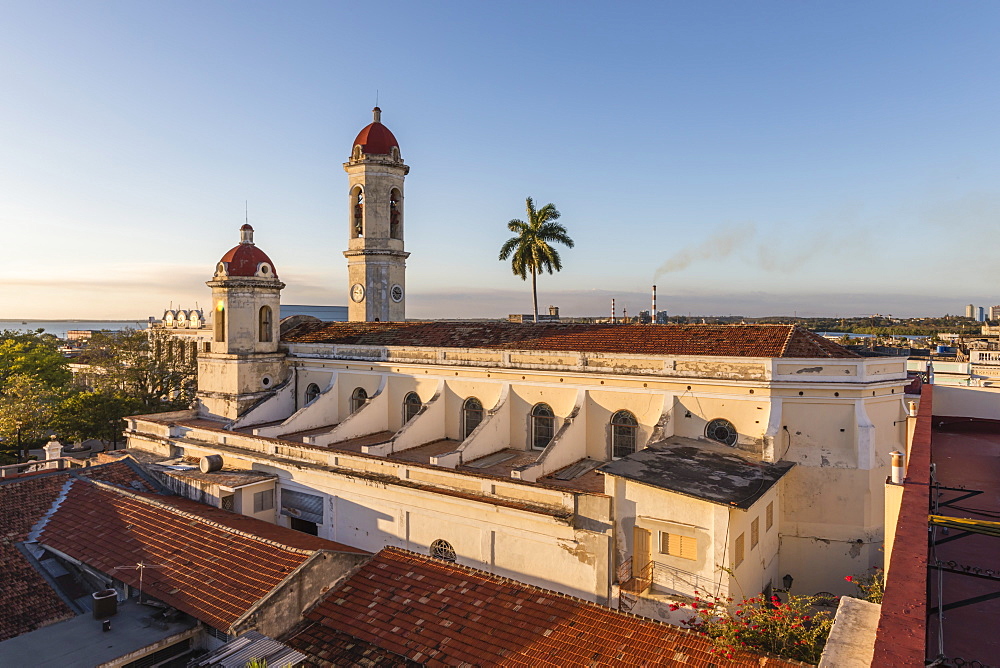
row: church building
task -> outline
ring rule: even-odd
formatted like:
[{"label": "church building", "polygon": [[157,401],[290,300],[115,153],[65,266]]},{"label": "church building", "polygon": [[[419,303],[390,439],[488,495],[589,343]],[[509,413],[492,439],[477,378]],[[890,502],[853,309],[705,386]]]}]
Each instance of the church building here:
[{"label": "church building", "polygon": [[[740,598],[781,588],[791,575],[794,593],[849,593],[844,578],[881,564],[884,529],[883,487],[893,450],[906,449],[905,358],[864,358],[807,330],[787,325],[656,325],[406,321],[404,165],[397,140],[374,109],[374,120],[357,135],[346,163],[349,322],[322,322],[306,315],[277,320],[284,282],[247,224],[240,231],[240,243],[221,257],[211,279],[212,321],[198,350],[198,400],[192,410],[128,418],[128,447],[158,461],[164,472],[193,458],[219,455],[226,471],[258,474],[252,488],[220,485],[207,491],[214,504],[373,553],[387,546],[403,548],[652,617],[671,619],[670,604],[700,592]],[[191,485],[190,494],[204,498],[206,489]]]}]

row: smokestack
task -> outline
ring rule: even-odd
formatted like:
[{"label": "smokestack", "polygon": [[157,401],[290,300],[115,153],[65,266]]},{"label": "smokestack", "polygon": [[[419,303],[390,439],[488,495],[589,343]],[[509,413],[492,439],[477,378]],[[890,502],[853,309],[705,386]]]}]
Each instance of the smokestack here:
[{"label": "smokestack", "polygon": [[616,321],[616,311],[615,300],[616,299],[612,298],[611,303],[611,322],[613,325]]},{"label": "smokestack", "polygon": [[656,286],[655,283],[652,287],[652,308],[651,313],[652,317],[652,321],[655,325],[656,321],[657,308],[656,305]]},{"label": "smokestack", "polygon": [[894,451],[890,453],[891,457],[891,482],[894,484],[902,484],[904,477],[905,454],[899,451]]}]

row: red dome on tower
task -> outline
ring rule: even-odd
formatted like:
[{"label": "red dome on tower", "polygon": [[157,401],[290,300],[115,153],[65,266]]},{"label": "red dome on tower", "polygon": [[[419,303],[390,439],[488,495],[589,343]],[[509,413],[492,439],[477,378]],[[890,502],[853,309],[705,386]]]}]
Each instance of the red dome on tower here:
[{"label": "red dome on tower", "polygon": [[361,146],[362,152],[371,155],[387,155],[391,153],[393,147],[399,148],[398,142],[391,131],[380,122],[381,109],[377,106],[373,110],[374,121],[359,132],[352,146]]},{"label": "red dome on tower", "polygon": [[277,278],[277,273],[271,260],[260,248],[256,247],[253,241],[253,229],[248,223],[240,227],[241,239],[240,244],[230,250],[221,258],[220,263],[224,265],[226,275],[245,277],[264,275],[269,278]]}]

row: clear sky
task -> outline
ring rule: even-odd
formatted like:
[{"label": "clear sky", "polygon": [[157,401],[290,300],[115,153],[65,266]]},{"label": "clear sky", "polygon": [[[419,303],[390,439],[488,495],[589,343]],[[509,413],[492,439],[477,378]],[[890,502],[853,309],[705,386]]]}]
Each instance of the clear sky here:
[{"label": "clear sky", "polygon": [[633,313],[649,305],[649,285],[658,284],[659,305],[672,313],[842,315],[960,313],[966,303],[1000,304],[997,230],[1000,214],[1000,3],[994,2],[477,2],[147,2],[17,0],[0,6],[0,318],[138,318],[209,301],[206,281],[219,257],[237,242],[246,200],[257,239],[286,283],[284,303],[346,304],[347,180],[342,165],[377,99],[411,169],[406,183],[409,317],[487,317],[531,310],[530,288],[496,258],[510,218],[523,217],[524,197],[556,204],[577,247],[564,253],[564,271],[539,279],[539,304],[559,304],[564,314],[605,314],[613,295]]}]

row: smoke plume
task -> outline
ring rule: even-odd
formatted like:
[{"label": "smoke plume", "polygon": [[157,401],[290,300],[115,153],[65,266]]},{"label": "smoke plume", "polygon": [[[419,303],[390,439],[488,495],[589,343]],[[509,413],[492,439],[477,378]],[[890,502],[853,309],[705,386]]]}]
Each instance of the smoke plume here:
[{"label": "smoke plume", "polygon": [[665,274],[683,270],[696,261],[712,259],[722,259],[732,254],[736,249],[749,243],[756,234],[756,229],[752,223],[723,229],[696,246],[678,251],[658,268],[654,276],[654,280]]}]

